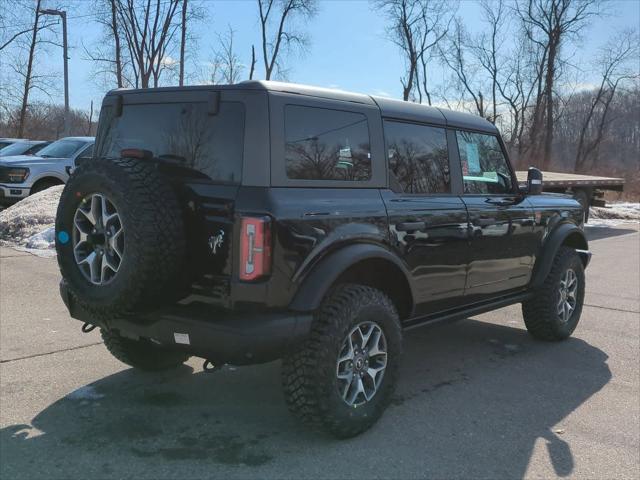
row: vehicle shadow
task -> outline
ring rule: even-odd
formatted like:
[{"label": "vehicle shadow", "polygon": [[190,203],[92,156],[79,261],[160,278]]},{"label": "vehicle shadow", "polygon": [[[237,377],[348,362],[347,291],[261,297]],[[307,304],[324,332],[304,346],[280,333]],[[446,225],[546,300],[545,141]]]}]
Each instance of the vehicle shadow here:
[{"label": "vehicle shadow", "polygon": [[550,470],[559,476],[569,476],[574,469],[574,453],[561,434],[561,421],[603,387],[611,378],[605,353],[578,338],[552,344],[533,341],[524,330],[475,320],[467,320],[435,329],[421,330],[407,336],[400,384],[391,406],[376,427],[359,437],[342,442],[307,430],[288,414],[280,391],[280,363],[240,368],[226,367],[217,373],[195,373],[188,365],[163,374],[145,374],[129,369],[97,381],[65,396],[38,414],[29,425],[12,425],[0,431],[2,478],[181,478],[217,475],[224,478],[309,477],[373,478],[386,477],[489,478],[522,477],[526,471],[536,442],[545,442]]},{"label": "vehicle shadow", "polygon": [[588,223],[585,229],[585,235],[588,241],[601,240],[599,239],[607,238],[629,234],[638,232],[638,230],[633,228],[625,228],[624,225],[615,227],[603,226],[589,226]]}]

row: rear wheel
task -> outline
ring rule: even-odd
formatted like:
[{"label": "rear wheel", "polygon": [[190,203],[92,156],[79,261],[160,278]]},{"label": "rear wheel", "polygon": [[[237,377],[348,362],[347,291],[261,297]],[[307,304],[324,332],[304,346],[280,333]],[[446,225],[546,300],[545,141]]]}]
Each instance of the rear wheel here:
[{"label": "rear wheel", "polygon": [[130,366],[141,370],[150,371],[161,371],[177,367],[189,359],[189,355],[184,353],[165,349],[155,345],[149,341],[145,339],[134,340],[123,337],[115,330],[111,330],[101,329],[101,335],[105,345],[111,354],[117,359]]},{"label": "rear wheel", "polygon": [[337,287],[325,300],[316,315],[310,336],[303,345],[283,360],[283,384],[286,400],[290,411],[308,425],[328,432],[340,438],[352,437],[370,428],[380,417],[388,405],[395,388],[402,347],[401,328],[397,312],[392,302],[384,293],[369,287],[347,284]]},{"label": "rear wheel", "polygon": [[553,266],[544,283],[536,292],[533,298],[524,302],[522,306],[525,325],[531,335],[541,340],[556,341],[568,338],[576,328],[580,318],[583,304],[585,287],[584,266],[578,254],[574,249],[567,247],[561,247],[554,260]]}]

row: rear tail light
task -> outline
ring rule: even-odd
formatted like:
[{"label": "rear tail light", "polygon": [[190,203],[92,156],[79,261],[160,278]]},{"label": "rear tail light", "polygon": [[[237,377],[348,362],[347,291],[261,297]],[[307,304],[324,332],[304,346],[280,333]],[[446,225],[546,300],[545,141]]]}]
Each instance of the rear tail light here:
[{"label": "rear tail light", "polygon": [[240,262],[239,279],[245,281],[251,281],[270,274],[271,268],[271,223],[269,217],[241,217],[240,246]]}]

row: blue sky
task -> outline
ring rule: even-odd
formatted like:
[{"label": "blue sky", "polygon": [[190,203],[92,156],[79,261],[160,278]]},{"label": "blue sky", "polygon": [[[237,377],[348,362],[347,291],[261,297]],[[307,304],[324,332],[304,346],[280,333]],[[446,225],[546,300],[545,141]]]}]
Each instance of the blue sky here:
[{"label": "blue sky", "polygon": [[[387,40],[385,30],[387,23],[386,18],[365,0],[326,0],[320,2],[318,15],[306,27],[311,44],[309,50],[301,56],[294,56],[286,63],[291,67],[288,80],[297,82],[394,97],[401,97],[401,88],[399,80],[402,70],[402,62],[396,46]],[[212,50],[217,42],[216,32],[223,32],[229,24],[236,32],[237,49],[244,62],[249,63],[251,43],[259,44],[260,35],[255,0],[208,0],[203,2],[208,18],[196,26],[195,34],[200,38],[193,62],[203,65],[213,57]],[[102,28],[88,17],[76,18],[91,12],[93,0],[68,0],[70,56],[70,101],[73,108],[87,109],[92,99],[98,106],[105,90],[90,78],[92,63],[84,59],[83,44],[89,46],[100,38]],[[607,3],[608,16],[596,20],[584,33],[580,44],[570,52],[574,63],[584,68],[580,80],[587,84],[596,80],[595,75],[589,71],[587,59],[612,35],[625,28],[637,28],[640,23],[640,0],[620,0]],[[463,1],[458,12],[468,30],[478,31],[479,9],[474,1]],[[46,57],[39,59],[46,67],[61,71],[62,55],[54,46]],[[435,63],[432,70],[436,80],[445,78],[447,74]],[[63,102],[61,80],[59,92],[53,92],[53,100]],[[45,0],[45,5],[54,1]],[[258,76],[262,74],[259,67]]]}]

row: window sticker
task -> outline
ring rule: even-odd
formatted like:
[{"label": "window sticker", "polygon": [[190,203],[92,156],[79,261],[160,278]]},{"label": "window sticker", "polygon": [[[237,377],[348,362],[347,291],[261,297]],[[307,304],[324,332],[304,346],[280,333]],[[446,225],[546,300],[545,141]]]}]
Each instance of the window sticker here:
[{"label": "window sticker", "polygon": [[478,144],[476,143],[467,142],[465,146],[468,166],[468,171],[472,174],[481,172],[479,153],[478,148]]}]

